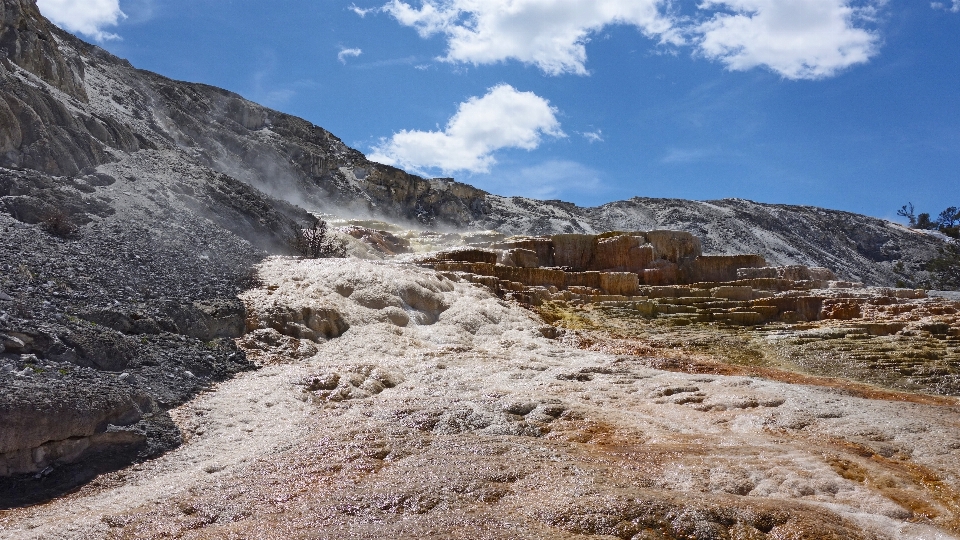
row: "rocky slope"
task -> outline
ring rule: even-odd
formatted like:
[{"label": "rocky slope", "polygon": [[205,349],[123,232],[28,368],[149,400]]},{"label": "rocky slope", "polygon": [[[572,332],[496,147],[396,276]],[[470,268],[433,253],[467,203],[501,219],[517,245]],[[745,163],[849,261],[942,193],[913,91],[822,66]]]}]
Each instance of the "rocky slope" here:
[{"label": "rocky slope", "polygon": [[165,412],[218,381],[254,367],[232,340],[244,331],[244,308],[235,295],[248,287],[251,267],[269,252],[283,252],[291,228],[311,217],[302,209],[272,198],[241,181],[186,158],[181,150],[153,142],[129,126],[99,113],[93,87],[95,58],[80,54],[96,50],[53,28],[40,16],[33,2],[3,1],[0,13],[0,148],[5,166],[0,168],[0,478],[0,506],[30,501],[67,488],[107,467],[156,454],[179,444],[182,436]]}]

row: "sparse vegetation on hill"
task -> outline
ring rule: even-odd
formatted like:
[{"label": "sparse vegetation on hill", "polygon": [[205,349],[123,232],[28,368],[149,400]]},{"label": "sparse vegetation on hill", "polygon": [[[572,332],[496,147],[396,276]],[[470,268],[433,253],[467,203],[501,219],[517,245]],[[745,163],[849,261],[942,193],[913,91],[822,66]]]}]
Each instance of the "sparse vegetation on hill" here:
[{"label": "sparse vegetation on hill", "polygon": [[913,203],[909,203],[898,210],[897,215],[908,219],[909,225],[912,229],[929,230],[937,230],[945,234],[954,238],[960,238],[960,208],[953,206],[947,208],[941,212],[936,219],[932,218],[930,213],[922,213],[916,214]]}]

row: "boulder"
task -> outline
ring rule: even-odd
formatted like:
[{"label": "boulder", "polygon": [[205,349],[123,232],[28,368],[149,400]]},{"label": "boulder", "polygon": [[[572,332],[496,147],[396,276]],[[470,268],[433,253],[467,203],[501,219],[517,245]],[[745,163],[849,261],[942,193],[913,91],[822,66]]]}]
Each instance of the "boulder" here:
[{"label": "boulder", "polygon": [[134,340],[115,330],[103,327],[82,327],[62,337],[63,341],[77,352],[78,356],[76,362],[81,365],[107,371],[120,371],[126,368],[135,357],[137,353],[137,346]]}]

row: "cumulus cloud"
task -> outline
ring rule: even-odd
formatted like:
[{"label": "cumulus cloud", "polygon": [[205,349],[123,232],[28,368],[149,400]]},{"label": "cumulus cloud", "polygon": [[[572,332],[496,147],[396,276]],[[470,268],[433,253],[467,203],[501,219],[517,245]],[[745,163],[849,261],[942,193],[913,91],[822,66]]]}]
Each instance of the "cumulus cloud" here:
[{"label": "cumulus cloud", "polygon": [[349,57],[357,57],[362,54],[362,50],[358,48],[345,48],[341,49],[337,56],[338,59],[341,63],[346,64],[346,59]]},{"label": "cumulus cloud", "polygon": [[931,7],[935,9],[941,9],[956,13],[960,12],[960,0],[953,0],[951,7],[941,2],[932,2]]},{"label": "cumulus cloud", "polygon": [[126,16],[120,9],[119,0],[38,0],[37,4],[42,14],[54,23],[68,31],[83,34],[93,38],[98,41],[117,39],[118,35],[103,31],[107,27],[114,26]]},{"label": "cumulus cloud", "polygon": [[586,45],[591,35],[609,25],[620,24],[636,26],[646,35],[665,42],[680,43],[681,39],[669,19],[660,12],[666,0],[423,0],[418,8],[400,0],[392,0],[381,8],[403,25],[416,28],[422,38],[440,34],[446,36],[449,50],[443,60],[476,64],[488,64],[512,59],[535,65],[548,74],[555,75],[566,73],[586,74]]},{"label": "cumulus cloud", "polygon": [[877,51],[879,36],[855,25],[874,13],[874,6],[854,7],[849,0],[708,0],[701,5],[701,9],[718,8],[724,11],[695,27],[694,31],[700,36],[697,43],[700,53],[709,58],[723,62],[730,70],[746,70],[763,65],[789,79],[816,79],[830,76],[847,67],[868,61]]},{"label": "cumulus cloud", "polygon": [[473,97],[460,104],[457,112],[448,122],[442,131],[400,131],[374,148],[368,159],[417,171],[428,169],[439,169],[446,173],[457,171],[486,172],[496,163],[493,153],[499,149],[514,148],[533,150],[539,146],[543,136],[564,137],[556,116],[557,111],[544,99],[531,92],[520,92],[505,83],[492,88],[482,97]]},{"label": "cumulus cloud", "polygon": [[[587,74],[585,46],[593,35],[610,25],[629,25],[637,27],[643,34],[664,44],[693,46],[698,54],[724,64],[731,70],[746,70],[763,66],[789,79],[815,79],[831,76],[847,67],[868,61],[878,50],[880,37],[864,27],[887,0],[705,0],[698,4],[696,13],[682,16],[673,10],[670,0],[420,0],[417,5],[403,0],[391,0],[380,8],[403,25],[415,28],[422,37],[445,36],[448,50],[442,60],[457,63],[490,64],[513,59],[536,66],[548,74]],[[937,1],[933,6],[960,11],[960,0],[953,0],[953,9]]]}]

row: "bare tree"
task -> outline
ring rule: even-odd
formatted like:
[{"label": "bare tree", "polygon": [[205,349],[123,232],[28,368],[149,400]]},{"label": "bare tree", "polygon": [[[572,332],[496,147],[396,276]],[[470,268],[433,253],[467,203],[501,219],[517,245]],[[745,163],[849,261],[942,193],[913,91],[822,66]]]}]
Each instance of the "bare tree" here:
[{"label": "bare tree", "polygon": [[908,219],[910,228],[914,228],[917,223],[914,206],[912,202],[904,205],[901,209],[897,211],[897,215]]}]

